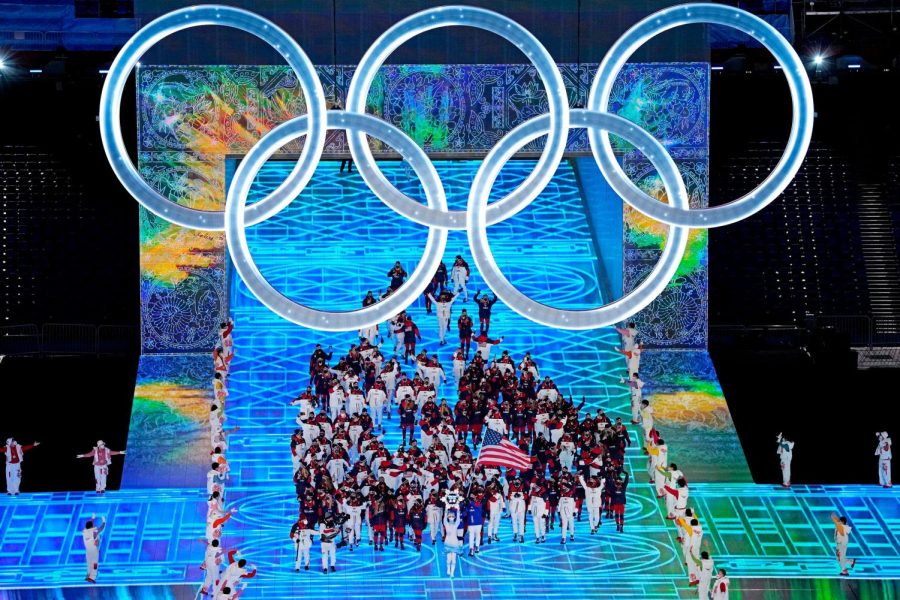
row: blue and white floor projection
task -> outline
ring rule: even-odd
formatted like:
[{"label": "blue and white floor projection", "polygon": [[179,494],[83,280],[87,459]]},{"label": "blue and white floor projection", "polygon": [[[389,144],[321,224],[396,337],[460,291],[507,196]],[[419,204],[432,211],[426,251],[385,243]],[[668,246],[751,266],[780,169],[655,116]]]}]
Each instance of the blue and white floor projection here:
[{"label": "blue and white floor projection", "polygon": [[[447,578],[441,542],[432,547],[428,535],[420,553],[410,546],[376,553],[365,542],[355,553],[339,550],[336,574],[293,570],[294,548],[287,535],[297,513],[288,448],[296,411],[287,403],[308,384],[308,358],[317,342],[343,353],[357,340],[355,334],[321,334],[280,320],[249,294],[236,276],[229,282],[235,345],[226,426],[241,428],[231,439],[227,503],[240,509],[224,529],[225,547],[238,548],[260,571],[245,590],[244,598],[595,598],[696,598],[680,558],[680,545],[644,475],[645,463],[634,428],[628,457],[635,482],[630,488],[624,534],[605,522],[598,535],[590,535],[586,521],[577,523],[575,542],[560,546],[553,530],[546,544],[512,544],[509,520],[501,524],[500,542],[485,546],[476,558],[463,557],[454,580]],[[708,551],[733,579],[732,598],[895,598],[893,581],[900,577],[900,493],[873,486],[796,486],[791,490],[752,484],[729,416],[718,414],[719,427],[695,427],[668,440],[671,459],[681,463],[691,486],[691,501],[703,523]],[[206,483],[199,478],[194,489],[127,489],[98,497],[91,493],[53,493],[0,499],[0,598],[194,597],[201,581]],[[264,276],[286,295],[315,307],[356,309],[367,290],[384,290],[388,268],[399,259],[409,272],[419,259],[427,229],[405,221],[374,198],[357,173],[339,173],[338,163],[321,163],[309,188],[283,213],[249,230],[249,244]],[[562,163],[551,186],[523,213],[488,230],[497,263],[519,288],[540,301],[572,309],[609,301],[601,289],[597,240],[586,214],[584,196],[571,161]],[[517,357],[530,350],[543,374],[551,375],[563,391],[617,416],[626,416],[628,391],[618,380],[625,370],[615,331],[559,332],[529,322],[497,303],[490,334],[506,338],[501,347]],[[647,353],[648,397],[664,402],[701,393],[721,397],[713,366],[705,351]],[[98,586],[86,591],[80,529],[91,512],[107,515]],[[832,539],[831,511],[847,515],[854,532],[848,554],[859,559],[851,579],[839,580]],[[437,163],[453,207],[461,208],[477,162]],[[436,318],[419,304],[410,309],[425,338],[419,347],[437,353],[447,365],[455,345],[438,346]],[[292,163],[269,162],[253,190],[256,197],[280,182]],[[515,186],[531,170],[531,161],[514,161],[504,170],[495,195]],[[416,178],[400,163],[385,162],[384,171],[403,191],[416,189]],[[459,253],[471,262],[463,232],[451,232],[445,263]],[[185,365],[182,379],[197,388],[209,384],[209,373]],[[396,448],[400,439],[397,417],[388,422],[387,447]],[[452,376],[438,393],[454,402]],[[473,271],[469,295],[484,288]],[[185,358],[157,356],[151,360],[185,364]],[[461,299],[454,307],[454,320],[462,308],[475,309]],[[702,463],[706,462],[729,461],[727,470]],[[386,339],[385,354],[390,357],[394,344]],[[313,566],[319,561],[318,545],[313,548]],[[666,430],[666,416],[660,415],[659,428]]]}]

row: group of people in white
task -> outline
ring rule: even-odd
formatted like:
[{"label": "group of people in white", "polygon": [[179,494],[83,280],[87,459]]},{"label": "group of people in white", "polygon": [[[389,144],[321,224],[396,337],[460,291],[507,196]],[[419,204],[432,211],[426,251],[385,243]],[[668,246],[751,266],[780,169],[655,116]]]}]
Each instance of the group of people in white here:
[{"label": "group of people in white", "polygon": [[622,327],[617,327],[623,347],[617,350],[626,357],[628,378],[620,378],[623,383],[628,382],[631,395],[632,424],[641,424],[644,451],[647,456],[647,473],[650,484],[654,486],[657,498],[664,499],[666,519],[673,521],[677,529],[676,541],[681,544],[682,563],[687,567],[690,586],[697,586],[699,600],[728,600],[730,581],[724,568],[716,569],[708,551],[701,549],[703,530],[697,510],[688,506],[689,488],[686,478],[675,462],[669,462],[669,448],[656,425],[653,415],[653,409],[648,400],[643,398],[644,383],[639,373],[643,345],[638,342],[638,332],[633,321]]},{"label": "group of people in white", "polygon": [[[887,431],[876,432],[877,443],[874,454],[878,459],[878,482],[884,488],[892,488],[892,442]],[[788,489],[791,485],[791,466],[795,442],[786,438],[783,433],[779,433],[776,438],[777,448],[776,452],[779,458],[782,475],[782,486]]]},{"label": "group of people in white", "polygon": [[256,567],[249,564],[236,548],[226,551],[223,544],[223,527],[236,512],[236,508],[225,509],[225,496],[229,465],[225,455],[228,445],[228,436],[240,427],[225,430],[224,424],[226,419],[225,410],[228,395],[227,382],[234,353],[233,342],[233,321],[229,318],[227,322],[221,323],[219,332],[220,342],[213,352],[214,369],[213,388],[214,393],[210,402],[209,424],[210,428],[210,469],[207,475],[207,512],[205,536],[199,540],[207,547],[200,569],[206,572],[200,594],[210,595],[216,600],[234,600],[242,594],[249,580],[256,575]]},{"label": "group of people in white", "polygon": [[[846,517],[832,514],[832,519],[835,525],[834,538],[836,546],[836,556],[840,569],[840,576],[849,576],[849,570],[855,566],[857,560],[847,558],[847,548],[852,527],[848,525]],[[879,484],[884,488],[892,488],[892,441],[887,431],[876,432],[877,443],[874,454],[878,459],[878,474]],[[782,473],[782,487],[791,488],[791,465],[795,443],[779,433],[776,438],[778,456]]]},{"label": "group of people in white", "polygon": [[[23,445],[11,437],[6,440],[6,444],[0,447],[0,453],[6,457],[6,476],[7,496],[19,496],[22,477],[22,466],[25,457],[25,453],[39,446],[41,442]],[[95,490],[97,494],[105,494],[109,470],[112,460],[112,456],[125,454],[125,450],[115,451],[108,448],[103,440],[98,440],[97,444],[87,453],[76,455],[76,458],[91,458],[93,467],[95,483]]]}]

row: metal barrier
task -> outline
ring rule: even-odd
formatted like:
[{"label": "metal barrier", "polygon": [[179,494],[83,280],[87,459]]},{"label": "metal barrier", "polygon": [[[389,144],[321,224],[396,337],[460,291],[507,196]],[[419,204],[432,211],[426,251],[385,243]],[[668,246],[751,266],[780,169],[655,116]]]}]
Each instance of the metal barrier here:
[{"label": "metal barrier", "polygon": [[39,329],[36,324],[26,324],[24,325],[17,325],[0,327],[0,354],[7,355],[35,354],[40,352],[41,344],[41,337]]},{"label": "metal barrier", "polygon": [[873,344],[875,328],[875,321],[871,316],[865,315],[815,315],[813,319],[815,326],[819,328],[832,328],[837,331],[848,336],[850,341],[850,345],[854,347],[861,347],[872,348]]},{"label": "metal barrier", "polygon": [[41,325],[31,324],[0,327],[0,354],[13,356],[18,355],[81,355],[94,354],[98,355],[111,354],[121,355],[141,352],[138,327],[130,326],[81,324],[64,324],[50,323]]},{"label": "metal barrier", "polygon": [[60,324],[52,323],[42,325],[42,353],[47,354],[59,355],[82,354],[97,354],[96,335],[96,329],[95,325],[79,324]]}]

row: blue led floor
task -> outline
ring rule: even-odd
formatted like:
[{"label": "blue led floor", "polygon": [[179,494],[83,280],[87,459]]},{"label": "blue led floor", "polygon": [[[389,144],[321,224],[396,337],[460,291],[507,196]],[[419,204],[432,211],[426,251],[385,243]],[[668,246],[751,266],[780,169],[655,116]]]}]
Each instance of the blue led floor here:
[{"label": "blue led floor", "polygon": [[[286,405],[307,383],[307,359],[314,343],[333,344],[340,354],[356,339],[353,334],[318,334],[282,321],[247,295],[240,281],[230,282],[236,353],[229,387],[228,426],[241,425],[228,453],[233,469],[226,500],[241,509],[223,530],[227,546],[238,547],[260,569],[243,598],[427,598],[436,600],[490,598],[696,598],[676,550],[675,533],[643,477],[644,458],[636,447],[627,454],[637,479],[629,498],[625,533],[619,534],[606,522],[599,535],[589,536],[586,522],[578,523],[575,543],[561,546],[554,530],[544,545],[510,543],[510,522],[501,524],[501,543],[485,547],[477,559],[462,556],[456,580],[447,580],[440,545],[402,551],[391,549],[375,555],[365,543],[357,552],[338,551],[338,573],[326,576],[317,571],[321,555],[314,547],[311,572],[294,573],[289,528],[296,514],[287,441],[296,411]],[[703,521],[712,555],[735,577],[735,588],[749,590],[773,587],[756,578],[779,578],[780,597],[828,597],[846,590],[819,578],[835,578],[839,569],[833,557],[831,510],[847,514],[854,531],[849,554],[860,559],[853,577],[900,578],[900,494],[873,486],[799,486],[789,491],[750,484],[692,484],[691,501]],[[85,567],[79,529],[92,510],[110,517],[101,548],[101,586],[158,585],[202,581],[199,565],[203,557],[204,481],[197,481],[197,490],[123,490],[98,498],[92,493],[40,494],[0,499],[0,589],[82,585]],[[338,175],[335,165],[323,164],[310,197],[297,202],[280,216],[250,231],[250,243],[262,270],[279,289],[319,307],[355,308],[366,290],[385,287],[388,267],[399,259],[411,270],[423,245],[425,229],[403,222],[365,191],[357,176]],[[600,302],[603,295],[596,285],[596,255],[571,169],[564,163],[550,191],[515,219],[488,230],[498,263],[518,286],[538,299],[574,308]],[[614,352],[616,332],[557,332],[527,322],[498,303],[490,332],[508,337],[503,346],[516,356],[532,350],[543,373],[554,376],[563,391],[587,396],[589,405],[624,417],[628,395],[617,379],[624,370],[623,358]],[[412,309],[425,339],[421,346],[448,358],[454,346],[438,350],[436,322],[419,306]],[[450,203],[457,205],[473,168],[466,163],[438,165],[445,181],[455,182]],[[464,234],[452,231],[446,259],[467,254]],[[278,183],[283,163],[264,170],[258,191]],[[508,188],[529,166],[513,163],[500,184]],[[860,586],[851,589],[860,599],[887,597],[882,588],[860,594]],[[711,372],[706,353],[695,353],[696,371]],[[661,354],[655,359],[667,364],[689,359]],[[388,445],[397,446],[398,432],[389,426]],[[403,166],[393,165],[388,176],[403,178]],[[454,316],[463,307],[475,310],[472,303],[454,305]],[[452,399],[453,380],[441,392]],[[472,294],[481,283],[473,272]],[[131,593],[115,587],[118,598]]]}]

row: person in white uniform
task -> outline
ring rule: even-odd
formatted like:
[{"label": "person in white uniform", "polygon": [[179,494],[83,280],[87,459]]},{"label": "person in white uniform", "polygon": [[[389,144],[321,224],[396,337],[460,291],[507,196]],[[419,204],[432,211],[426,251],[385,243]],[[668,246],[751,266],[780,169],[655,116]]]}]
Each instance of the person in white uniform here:
[{"label": "person in white uniform", "polygon": [[875,455],[879,457],[879,483],[885,488],[892,488],[892,474],[891,470],[892,448],[891,439],[886,431],[877,434],[878,440],[878,446],[875,451]]},{"label": "person in white uniform", "polygon": [[85,548],[87,567],[87,575],[85,579],[91,583],[96,583],[99,567],[99,556],[100,534],[105,529],[106,523],[106,518],[101,516],[101,526],[95,527],[96,514],[92,514],[91,520],[87,521],[85,527],[82,532],[83,541]]},{"label": "person in white uniform", "polygon": [[856,559],[847,559],[847,548],[852,527],[848,526],[846,517],[842,516],[838,517],[835,513],[831,513],[831,517],[835,527],[834,537],[836,545],[836,557],[841,569],[840,576],[849,576],[848,568],[853,568],[856,563]]},{"label": "person in white uniform", "polygon": [[791,469],[792,455],[795,442],[785,439],[782,433],[779,433],[776,439],[778,444],[777,453],[779,457],[783,481],[782,486],[788,488],[791,484]]},{"label": "person in white uniform", "polygon": [[435,298],[432,294],[428,293],[428,298],[436,305],[436,315],[438,320],[440,345],[446,345],[445,337],[448,331],[451,319],[452,305],[459,295],[447,291],[443,291]]},{"label": "person in white uniform", "polygon": [[711,600],[728,600],[729,595],[730,581],[727,576],[727,572],[723,567],[717,571],[717,577],[714,584]]}]

